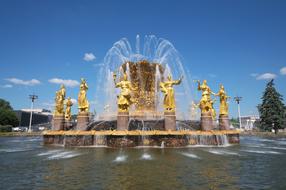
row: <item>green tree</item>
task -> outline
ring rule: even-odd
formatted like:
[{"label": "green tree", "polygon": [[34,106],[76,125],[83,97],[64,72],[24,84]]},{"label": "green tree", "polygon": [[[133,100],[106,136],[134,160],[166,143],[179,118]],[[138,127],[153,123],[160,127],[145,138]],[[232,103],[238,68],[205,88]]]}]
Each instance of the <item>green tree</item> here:
[{"label": "green tree", "polygon": [[12,106],[11,108],[10,103],[2,99],[0,99],[0,125],[6,125],[17,126],[19,123],[18,118],[17,118],[15,113],[13,111]]},{"label": "green tree", "polygon": [[262,130],[266,130],[271,131],[274,125],[275,130],[279,129],[283,129],[285,126],[286,112],[286,108],[283,102],[283,98],[282,95],[277,92],[274,86],[274,81],[273,79],[269,82],[268,82],[265,90],[262,97],[262,104],[258,105],[258,109],[260,114],[260,125],[259,125]]},{"label": "green tree", "polygon": [[4,100],[5,99],[0,99],[0,109],[9,110],[13,110],[13,109],[8,101]]}]

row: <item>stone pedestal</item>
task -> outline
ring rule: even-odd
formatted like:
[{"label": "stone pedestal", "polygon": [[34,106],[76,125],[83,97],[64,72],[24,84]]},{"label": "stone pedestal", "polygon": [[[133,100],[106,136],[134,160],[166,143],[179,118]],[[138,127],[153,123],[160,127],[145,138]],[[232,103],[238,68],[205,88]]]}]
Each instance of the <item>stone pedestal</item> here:
[{"label": "stone pedestal", "polygon": [[129,120],[129,112],[118,112],[117,119],[117,130],[128,130]]},{"label": "stone pedestal", "polygon": [[85,130],[87,129],[87,125],[89,122],[89,113],[79,113],[77,117],[77,121],[76,130]]},{"label": "stone pedestal", "polygon": [[62,130],[64,129],[64,125],[65,121],[64,115],[56,115],[53,117],[53,121],[52,130]]},{"label": "stone pedestal", "polygon": [[64,131],[72,129],[73,127],[73,123],[71,121],[67,121],[66,119],[64,126],[64,130],[66,130]]},{"label": "stone pedestal", "polygon": [[219,118],[219,129],[222,130],[229,130],[230,128],[230,124],[229,119],[227,115],[220,115]]},{"label": "stone pedestal", "polygon": [[213,120],[211,112],[206,112],[208,113],[201,113],[201,130],[206,131],[213,130],[214,128]]},{"label": "stone pedestal", "polygon": [[175,131],[176,129],[176,116],[175,112],[164,112],[164,124],[165,130],[170,130]]}]

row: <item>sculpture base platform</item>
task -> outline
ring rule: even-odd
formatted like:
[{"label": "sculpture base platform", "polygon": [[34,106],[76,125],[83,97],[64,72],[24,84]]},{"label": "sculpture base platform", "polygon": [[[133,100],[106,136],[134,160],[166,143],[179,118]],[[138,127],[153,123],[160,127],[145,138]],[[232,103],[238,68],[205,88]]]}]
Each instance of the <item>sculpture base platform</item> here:
[{"label": "sculpture base platform", "polygon": [[164,112],[164,120],[165,130],[169,130],[174,131],[176,130],[176,115],[174,111],[172,112]]},{"label": "sculpture base platform", "polygon": [[73,128],[73,122],[69,121],[66,120],[64,124],[64,129],[65,131],[70,130]]},{"label": "sculpture base platform", "polygon": [[77,121],[76,130],[86,130],[87,126],[87,125],[89,122],[89,113],[79,113],[77,117]]},{"label": "sculpture base platform", "polygon": [[207,112],[209,113],[202,113],[201,116],[201,130],[204,131],[209,131],[214,129],[214,125],[213,120],[211,113],[212,112]]},{"label": "sculpture base platform", "polygon": [[43,132],[43,139],[45,145],[62,145],[66,147],[77,146],[108,147],[114,147],[116,148],[146,146],[153,147],[183,147],[193,145],[209,145],[226,146],[230,144],[239,144],[239,131],[235,130],[215,131],[185,131],[187,130],[179,131],[143,131],[139,130],[133,131],[93,131],[47,131]]},{"label": "sculpture base platform", "polygon": [[62,130],[64,129],[64,125],[65,119],[64,115],[55,115],[53,118],[53,120],[52,129],[58,131],[58,130]]},{"label": "sculpture base platform", "polygon": [[129,120],[129,112],[118,112],[117,119],[117,130],[128,130]]},{"label": "sculpture base platform", "polygon": [[226,115],[220,115],[219,118],[219,129],[222,130],[229,130],[230,128],[230,124],[229,117]]}]

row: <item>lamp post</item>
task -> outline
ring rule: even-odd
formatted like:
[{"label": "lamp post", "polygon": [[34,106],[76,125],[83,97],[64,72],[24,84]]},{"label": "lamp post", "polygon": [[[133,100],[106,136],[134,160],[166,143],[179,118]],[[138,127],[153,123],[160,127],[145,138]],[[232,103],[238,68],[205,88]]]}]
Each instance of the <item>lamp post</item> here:
[{"label": "lamp post", "polygon": [[235,102],[236,101],[238,107],[238,111],[239,123],[240,127],[239,125],[240,130],[242,126],[241,120],[240,107],[240,102],[242,99],[242,97],[237,96],[235,97],[234,98]]},{"label": "lamp post", "polygon": [[32,127],[31,129],[32,121],[32,114],[33,112],[34,102],[37,98],[38,100],[38,96],[33,94],[34,95],[29,95],[29,100],[30,98],[32,102],[31,105],[30,119],[28,132],[32,132]]}]

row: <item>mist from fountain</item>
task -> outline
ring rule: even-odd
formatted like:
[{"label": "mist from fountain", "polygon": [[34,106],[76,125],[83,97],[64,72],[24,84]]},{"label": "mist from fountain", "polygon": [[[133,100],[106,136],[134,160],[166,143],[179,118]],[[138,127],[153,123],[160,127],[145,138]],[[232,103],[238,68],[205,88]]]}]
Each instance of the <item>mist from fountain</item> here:
[{"label": "mist from fountain", "polygon": [[[190,80],[189,72],[186,72],[180,56],[178,52],[171,42],[162,38],[158,38],[153,35],[146,35],[142,44],[138,34],[136,37],[135,51],[129,42],[125,37],[113,44],[112,48],[107,53],[105,57],[103,66],[98,76],[98,82],[97,86],[101,86],[97,90],[96,98],[105,104],[98,104],[96,108],[103,119],[110,119],[115,117],[117,108],[116,100],[116,96],[119,92],[114,88],[113,73],[114,71],[120,79],[123,73],[122,64],[127,63],[126,70],[129,81],[130,79],[130,70],[128,62],[136,62],[146,60],[151,63],[161,64],[166,69],[162,77],[158,67],[156,68],[155,89],[158,93],[158,84],[170,74],[174,79],[178,79],[179,77],[184,76],[184,78],[181,85],[175,87],[177,107],[177,115],[178,119],[189,119],[189,115],[188,112],[189,106],[186,102],[192,102],[192,94]],[[155,103],[157,111],[163,111],[162,104],[162,97],[160,91]],[[103,109],[108,104],[108,110]],[[180,102],[183,96],[184,101]],[[181,114],[179,113],[185,113],[188,115]],[[142,72],[139,69],[138,72]],[[141,78],[140,82],[143,81]],[[108,114],[105,112],[108,111]]]}]

